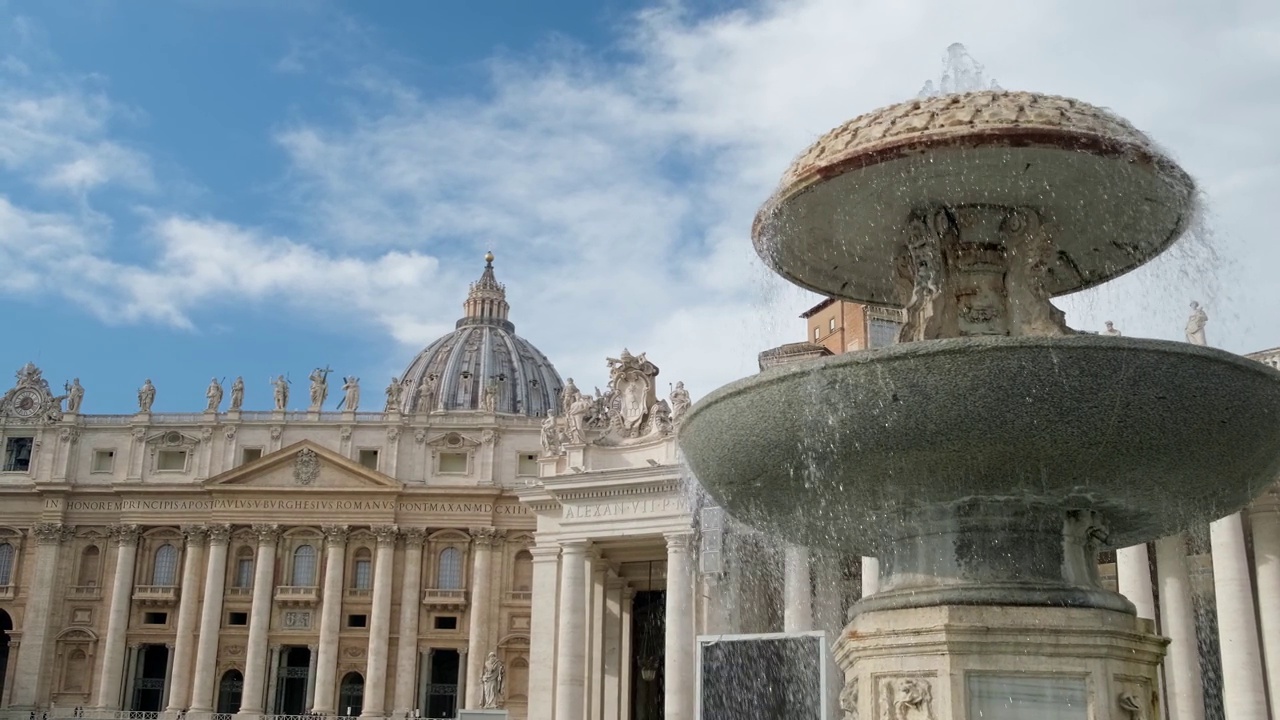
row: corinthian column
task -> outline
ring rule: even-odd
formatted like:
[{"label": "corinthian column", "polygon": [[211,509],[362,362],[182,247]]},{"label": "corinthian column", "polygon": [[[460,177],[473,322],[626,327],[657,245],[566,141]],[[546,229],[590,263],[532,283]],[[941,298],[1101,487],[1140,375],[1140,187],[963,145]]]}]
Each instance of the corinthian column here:
[{"label": "corinthian column", "polygon": [[556,645],[556,620],[558,597],[558,565],[560,550],[559,546],[536,546],[530,550],[533,557],[528,690],[528,720],[552,720],[554,716]]},{"label": "corinthian column", "polygon": [[377,545],[374,573],[374,582],[370,623],[370,635],[366,669],[362,718],[378,718],[384,715],[390,622],[390,605],[394,568],[394,551],[398,530],[394,525],[372,527]]},{"label": "corinthian column", "polygon": [[555,720],[584,720],[585,689],[586,553],[589,541],[567,541],[562,544],[558,646],[555,674]]},{"label": "corinthian column", "polygon": [[1222,666],[1224,710],[1228,720],[1267,720],[1268,716],[1253,599],[1241,514],[1237,513],[1209,524]]},{"label": "corinthian column", "polygon": [[492,649],[489,643],[491,610],[497,607],[493,597],[492,584],[492,559],[494,546],[500,542],[503,534],[499,529],[490,527],[471,528],[473,555],[472,589],[470,601],[467,664],[467,676],[470,680],[466,690],[465,709],[479,708],[482,703],[482,683],[478,681],[482,677],[484,663],[487,655]]},{"label": "corinthian column", "polygon": [[315,694],[312,707],[313,712],[320,715],[333,715],[335,708],[338,638],[340,627],[346,545],[349,529],[344,525],[324,525],[322,529],[326,537],[326,563],[319,628],[319,642],[316,665]]},{"label": "corinthian column", "polygon": [[274,524],[253,525],[253,530],[257,537],[254,582],[251,605],[241,707],[238,716],[251,718],[263,712],[264,689],[266,680],[269,627],[272,613],[272,601],[277,540],[279,536],[279,526]]},{"label": "corinthian column", "polygon": [[172,672],[166,686],[169,692],[167,710],[173,712],[189,707],[192,656],[196,637],[196,609],[198,602],[197,590],[204,561],[205,547],[208,536],[208,529],[202,526],[183,526],[182,531],[186,538],[186,550],[184,561],[173,653],[170,657]]},{"label": "corinthian column", "polygon": [[45,665],[50,615],[57,589],[57,570],[61,544],[74,534],[74,526],[40,522],[31,528],[30,535],[36,542],[36,552],[27,605],[23,617],[22,636],[13,673],[12,693],[8,700],[10,708],[30,709],[35,707],[39,698],[41,678],[47,676]]},{"label": "corinthian column", "polygon": [[694,720],[694,642],[692,600],[693,593],[692,570],[689,551],[691,538],[687,533],[667,534],[666,610],[665,627],[665,720]]},{"label": "corinthian column", "polygon": [[1186,540],[1183,534],[1156,540],[1156,569],[1160,586],[1161,632],[1170,639],[1164,666],[1164,675],[1170,720],[1204,720],[1204,704],[1198,642],[1196,635],[1195,616],[1186,555]]},{"label": "corinthian column", "polygon": [[397,659],[392,716],[404,717],[414,709],[418,643],[417,644],[419,618],[421,607],[421,572],[423,548],[426,532],[424,528],[410,528],[403,532],[406,553],[402,578],[402,588],[397,647]]},{"label": "corinthian column", "polygon": [[230,527],[226,525],[215,525],[208,528],[209,551],[204,586],[204,597],[201,609],[198,643],[196,654],[193,685],[191,696],[191,710],[198,712],[211,712],[213,708],[214,679],[225,579]]},{"label": "corinthian column", "polygon": [[1264,610],[1260,613],[1261,635],[1272,716],[1280,718],[1280,619],[1276,615],[1276,609],[1280,607],[1280,498],[1273,488],[1255,503],[1250,513],[1253,542],[1258,605]]},{"label": "corinthian column", "polygon": [[110,527],[109,532],[117,546],[116,561],[107,627],[103,650],[103,664],[97,692],[97,707],[105,709],[120,710],[120,698],[126,647],[125,642],[131,604],[131,594],[134,580],[139,529],[136,524]]}]

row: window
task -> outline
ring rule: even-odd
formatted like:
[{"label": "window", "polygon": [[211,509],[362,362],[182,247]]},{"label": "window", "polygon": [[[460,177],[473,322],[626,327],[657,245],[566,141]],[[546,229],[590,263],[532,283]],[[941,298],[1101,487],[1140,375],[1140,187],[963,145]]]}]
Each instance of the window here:
[{"label": "window", "polygon": [[363,614],[353,614],[348,616],[347,626],[350,628],[363,628],[367,627],[367,615]]},{"label": "window", "polygon": [[313,587],[316,583],[316,552],[314,547],[310,545],[301,545],[295,550],[293,559],[292,584],[296,586]]},{"label": "window", "polygon": [[835,332],[836,328],[836,321],[833,316],[829,321],[829,332]]},{"label": "window", "polygon": [[815,326],[813,330],[813,338],[815,342],[820,339],[821,335],[821,331],[820,327]]},{"label": "window", "polygon": [[438,558],[436,589],[462,589],[462,572],[461,553],[457,548],[449,547],[441,551]]},{"label": "window", "polygon": [[464,474],[467,472],[468,458],[467,453],[448,452],[444,452],[439,454],[439,473],[449,473]]},{"label": "window", "polygon": [[100,560],[100,549],[96,546],[89,546],[82,551],[77,584],[81,586],[96,586],[99,574]]},{"label": "window", "polygon": [[248,612],[231,612],[228,614],[227,625],[230,626],[248,626]]},{"label": "window", "polygon": [[439,630],[456,630],[458,627],[458,618],[455,616],[436,616],[434,619],[434,629]]},{"label": "window", "polygon": [[521,453],[518,457],[517,476],[536,476],[538,472],[537,454],[533,454]]},{"label": "window", "polygon": [[254,576],[254,561],[251,548],[243,547],[238,554],[233,582],[233,587],[242,589],[252,587]]},{"label": "window", "polygon": [[15,549],[13,545],[7,542],[0,544],[0,587],[12,585],[13,577],[13,570],[15,555]]},{"label": "window", "polygon": [[167,587],[176,586],[176,576],[178,552],[175,547],[169,544],[164,544],[155,552],[152,579],[152,585]]},{"label": "window", "polygon": [[111,473],[113,470],[115,454],[114,450],[95,450],[93,456],[91,468],[91,473]]},{"label": "window", "polygon": [[361,548],[355,552],[354,570],[352,581],[352,588],[360,590],[366,590],[371,588],[372,580],[372,564],[370,552],[367,548]]},{"label": "window", "polygon": [[184,450],[162,450],[158,452],[156,469],[160,471],[185,471],[188,453]]},{"label": "window", "polygon": [[256,461],[263,456],[263,448],[257,447],[250,448],[245,448],[242,450],[241,465]]},{"label": "window", "polygon": [[532,554],[523,550],[516,554],[514,561],[513,582],[513,590],[519,592],[526,592],[531,591],[532,579]]},{"label": "window", "polygon": [[70,652],[65,662],[63,678],[63,690],[67,692],[82,692],[84,688],[84,682],[88,674],[87,663],[87,656],[83,650],[77,649]]},{"label": "window", "polygon": [[167,625],[168,614],[164,612],[146,612],[144,615],[143,623],[147,625]]},{"label": "window", "polygon": [[889,320],[871,317],[868,321],[868,336],[870,348],[884,347],[896,344],[898,333],[901,327],[899,323]]},{"label": "window", "polygon": [[358,455],[358,460],[359,464],[367,468],[374,470],[378,470],[379,451],[376,449],[360,449]]},{"label": "window", "polygon": [[10,472],[29,472],[33,447],[34,437],[26,437],[13,437],[7,438],[5,446],[5,455],[3,471]]}]

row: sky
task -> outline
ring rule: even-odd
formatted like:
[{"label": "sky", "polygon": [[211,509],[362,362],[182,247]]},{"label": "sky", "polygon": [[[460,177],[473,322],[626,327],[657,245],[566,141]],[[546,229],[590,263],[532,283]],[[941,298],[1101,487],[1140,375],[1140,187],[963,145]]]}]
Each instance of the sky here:
[{"label": "sky", "polygon": [[379,390],[433,339],[451,329],[490,249],[517,328],[582,388],[605,384],[605,359],[623,348],[646,353],[661,368],[660,385],[683,380],[695,397],[755,371],[758,351],[805,337],[799,313],[820,299],[771,276],[750,249],[750,222],[790,161],[821,134],[857,114],[914,97],[926,81],[940,79],[947,46],[961,41],[1002,88],[1068,95],[1114,110],[1148,133],[1198,180],[1204,197],[1204,224],[1165,256],[1114,283],[1059,300],[1074,327],[1098,331],[1108,318],[1127,335],[1180,340],[1191,299],[1207,307],[1209,343],[1239,353],[1280,346],[1280,244],[1268,213],[1280,199],[1280,2],[1234,0],[1211,4],[1039,0],[1035,3],[829,0],[645,2],[641,0],[341,3],[324,0],[52,0],[36,3],[0,0],[0,312],[8,327],[0,347],[0,373],[34,360],[54,387],[79,376],[89,413],[132,413],[144,378],[157,386],[156,412],[198,412],[210,377],[246,379],[246,410],[270,407],[269,376],[286,373],[296,380],[323,365]]}]

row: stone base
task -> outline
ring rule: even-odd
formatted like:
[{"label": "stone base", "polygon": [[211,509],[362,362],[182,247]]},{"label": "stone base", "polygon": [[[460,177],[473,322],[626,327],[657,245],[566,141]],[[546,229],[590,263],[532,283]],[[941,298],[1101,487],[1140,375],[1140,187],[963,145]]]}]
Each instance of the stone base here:
[{"label": "stone base", "polygon": [[509,716],[507,710],[503,709],[464,709],[458,711],[458,720],[506,720]]},{"label": "stone base", "polygon": [[1147,720],[1160,717],[1157,674],[1168,640],[1154,634],[1153,623],[1130,614],[1108,609],[955,605],[867,612],[857,615],[834,644],[835,660],[846,676],[841,701],[846,720],[880,718],[899,720],[1023,720],[1046,717],[1088,720]]}]

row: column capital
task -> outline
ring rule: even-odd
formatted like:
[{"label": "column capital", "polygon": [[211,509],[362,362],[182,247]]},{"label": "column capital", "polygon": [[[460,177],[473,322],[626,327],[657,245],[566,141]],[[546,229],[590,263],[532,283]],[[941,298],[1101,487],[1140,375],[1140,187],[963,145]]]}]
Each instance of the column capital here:
[{"label": "column capital", "polygon": [[528,549],[533,558],[534,562],[552,562],[559,558],[561,550],[560,546],[556,545],[536,545]]},{"label": "column capital", "polygon": [[564,555],[573,555],[584,556],[591,545],[590,540],[569,540],[560,543],[562,551]]},{"label": "column capital", "polygon": [[398,527],[395,525],[379,525],[371,527],[371,532],[375,535],[377,546],[380,548],[389,546],[393,547],[398,535]]},{"label": "column capital", "polygon": [[121,546],[136,545],[140,534],[140,527],[135,524],[123,524],[108,527],[108,534],[115,542],[117,546]]},{"label": "column capital", "polygon": [[209,527],[201,525],[185,525],[181,527],[181,531],[185,538],[188,547],[202,547],[206,545],[209,537]]},{"label": "column capital", "polygon": [[505,531],[494,527],[473,527],[469,531],[471,537],[474,544],[481,547],[491,547],[501,541],[505,535]]},{"label": "column capital", "polygon": [[688,552],[692,545],[693,535],[689,532],[664,533],[666,542],[668,553],[677,553]]},{"label": "column capital", "polygon": [[328,524],[321,526],[321,531],[325,536],[327,545],[332,547],[345,545],[351,530],[347,525]]},{"label": "column capital", "polygon": [[258,546],[265,546],[274,545],[277,541],[280,535],[280,526],[277,524],[253,524],[251,529],[257,540]]},{"label": "column capital", "polygon": [[60,544],[74,536],[75,526],[56,523],[38,523],[31,527],[30,534],[35,537],[38,545],[55,545]]},{"label": "column capital", "polygon": [[406,548],[422,547],[427,535],[427,529],[422,527],[412,527],[408,528],[404,528],[401,532]]},{"label": "column capital", "polygon": [[210,545],[228,545],[231,534],[231,526],[227,524],[216,524],[208,526],[208,541]]}]

